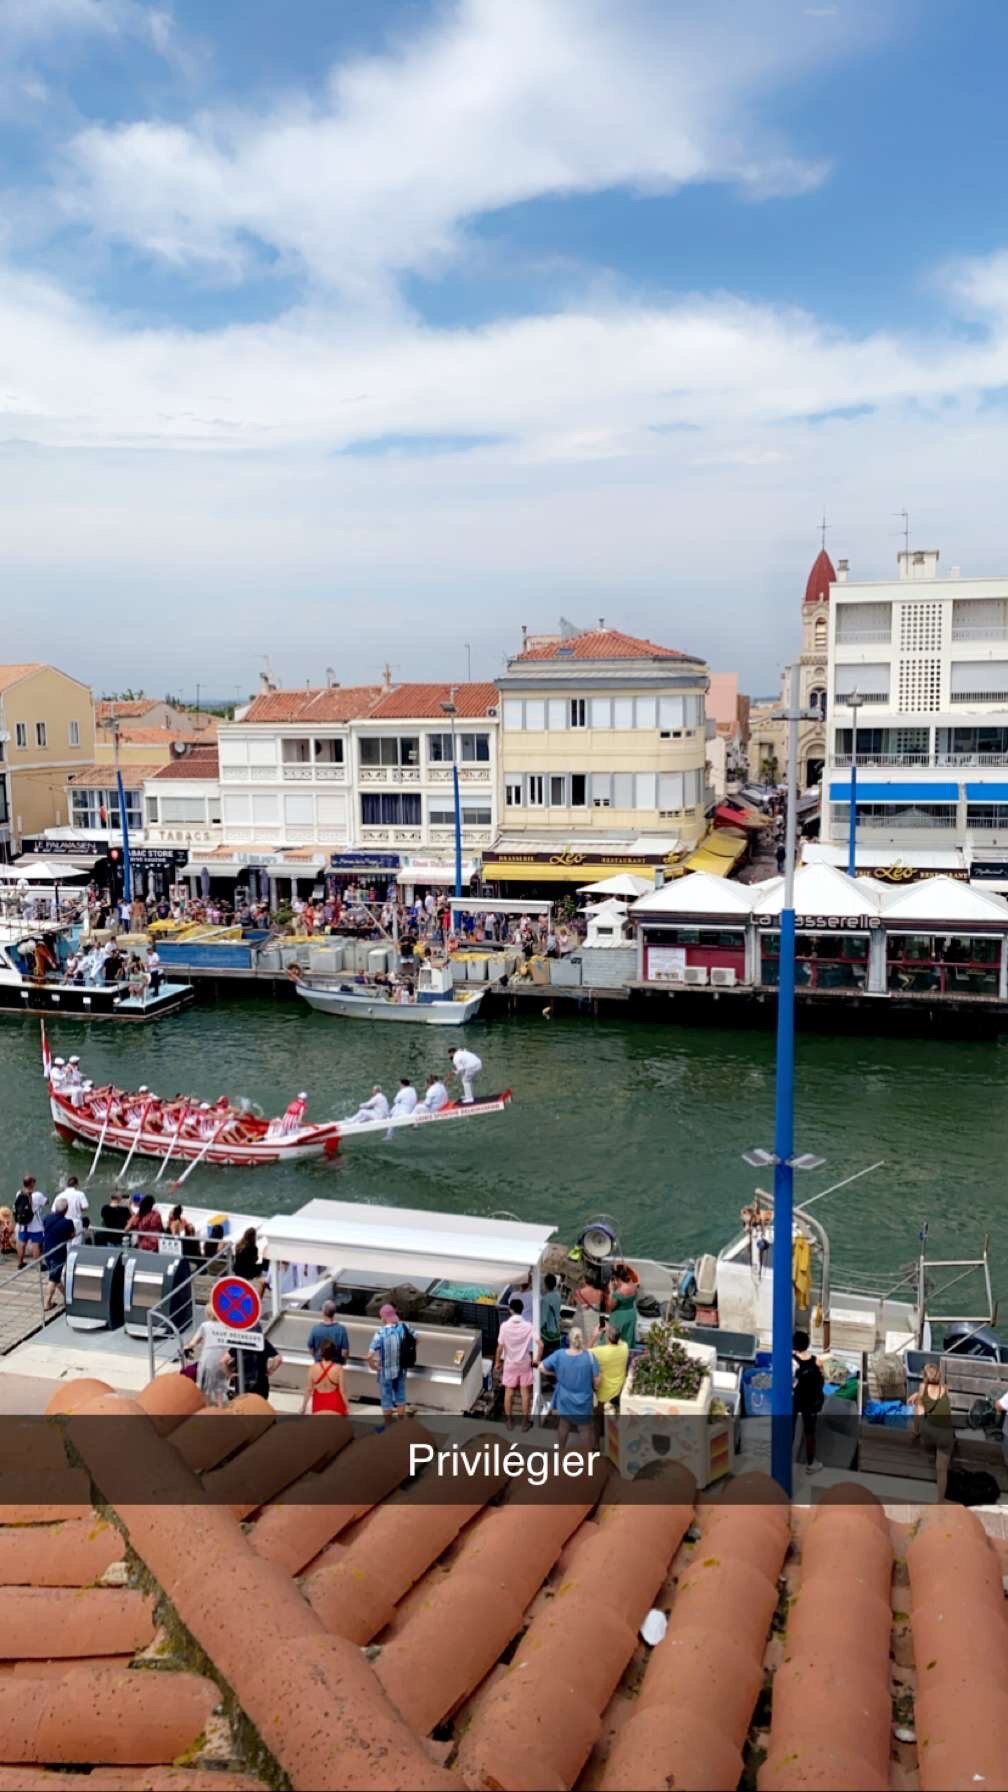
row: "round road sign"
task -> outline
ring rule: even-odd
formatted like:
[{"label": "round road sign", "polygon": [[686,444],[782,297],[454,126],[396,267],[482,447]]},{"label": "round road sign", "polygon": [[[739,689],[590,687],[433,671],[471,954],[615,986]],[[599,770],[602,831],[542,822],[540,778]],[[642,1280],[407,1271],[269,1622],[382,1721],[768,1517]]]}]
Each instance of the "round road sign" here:
[{"label": "round road sign", "polygon": [[259,1294],[253,1285],[245,1279],[234,1276],[225,1276],[215,1283],[210,1298],[210,1304],[216,1320],[232,1329],[245,1330],[254,1326],[260,1318],[261,1304]]}]

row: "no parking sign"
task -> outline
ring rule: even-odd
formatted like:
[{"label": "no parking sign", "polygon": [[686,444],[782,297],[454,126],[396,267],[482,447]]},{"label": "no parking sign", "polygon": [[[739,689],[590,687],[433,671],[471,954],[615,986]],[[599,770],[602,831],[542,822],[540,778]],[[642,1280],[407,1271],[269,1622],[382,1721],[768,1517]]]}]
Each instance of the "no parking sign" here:
[{"label": "no parking sign", "polygon": [[215,1283],[210,1298],[210,1306],[218,1322],[233,1330],[248,1330],[258,1323],[261,1312],[261,1300],[253,1284],[242,1278],[231,1275],[220,1279]]}]

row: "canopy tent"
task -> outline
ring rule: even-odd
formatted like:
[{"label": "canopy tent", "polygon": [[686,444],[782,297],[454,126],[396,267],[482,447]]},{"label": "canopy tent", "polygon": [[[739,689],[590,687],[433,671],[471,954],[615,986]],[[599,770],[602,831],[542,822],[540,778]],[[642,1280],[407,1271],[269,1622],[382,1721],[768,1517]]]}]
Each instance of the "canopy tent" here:
[{"label": "canopy tent", "polygon": [[500,1287],[533,1274],[556,1228],[519,1222],[317,1199],[291,1215],[277,1215],[260,1226],[271,1262],[306,1262],[344,1272],[354,1272],[387,1278],[389,1288],[401,1283],[455,1280]]},{"label": "canopy tent", "polygon": [[482,897],[453,897],[448,900],[451,912],[462,911],[480,914],[517,915],[548,915],[552,912],[553,904],[550,900],[538,898],[508,899],[493,899]]},{"label": "canopy tent", "polygon": [[30,863],[0,864],[0,881],[17,883],[24,881],[46,885],[60,884],[88,877],[89,872],[70,861],[38,860]]},{"label": "canopy tent", "polygon": [[669,916],[706,914],[747,917],[751,911],[755,895],[760,886],[746,885],[728,881],[721,876],[701,870],[687,874],[642,897],[631,906],[637,920]]},{"label": "canopy tent", "polygon": [[[455,886],[455,870],[454,861],[444,862],[429,860],[414,860],[410,865],[400,868],[395,875],[395,881],[400,886]],[[461,881],[467,885],[480,872],[480,860],[469,857],[461,861]]]},{"label": "canopy tent", "polygon": [[[874,881],[866,878],[851,878],[844,872],[826,864],[808,864],[800,867],[794,876],[794,909],[797,914],[805,916],[821,915],[833,917],[859,919],[880,911],[884,898]],[[752,908],[755,916],[779,915],[784,905],[785,881],[784,877],[775,877],[755,887],[758,892]]]},{"label": "canopy tent", "polygon": [[[982,891],[975,886],[950,877],[937,876],[891,891],[886,889],[882,902],[883,922],[888,926],[927,922],[946,926],[971,922],[1004,927],[1008,919],[1008,903],[999,895]],[[870,880],[858,879],[859,886]]]},{"label": "canopy tent", "polygon": [[716,807],[714,813],[715,822],[724,826],[755,830],[763,830],[771,825],[771,817],[753,806],[731,797],[725,797]]},{"label": "canopy tent", "polygon": [[619,873],[593,883],[579,886],[578,893],[601,897],[609,895],[633,898],[641,896],[653,888],[653,878],[624,873]]}]

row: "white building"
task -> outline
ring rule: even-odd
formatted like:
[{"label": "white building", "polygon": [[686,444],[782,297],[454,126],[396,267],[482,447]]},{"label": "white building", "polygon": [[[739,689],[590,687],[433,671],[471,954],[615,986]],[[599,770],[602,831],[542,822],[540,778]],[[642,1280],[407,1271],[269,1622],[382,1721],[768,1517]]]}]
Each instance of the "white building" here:
[{"label": "white building", "polygon": [[899,578],[891,581],[850,581],[844,569],[830,588],[827,735],[827,769],[824,777],[821,840],[836,862],[844,862],[849,829],[852,734],[851,695],[860,695],[857,723],[857,825],[858,869],[876,871],[897,861],[925,873],[955,865],[998,888],[1008,888],[1008,578],[939,577],[937,549],[898,554]]}]

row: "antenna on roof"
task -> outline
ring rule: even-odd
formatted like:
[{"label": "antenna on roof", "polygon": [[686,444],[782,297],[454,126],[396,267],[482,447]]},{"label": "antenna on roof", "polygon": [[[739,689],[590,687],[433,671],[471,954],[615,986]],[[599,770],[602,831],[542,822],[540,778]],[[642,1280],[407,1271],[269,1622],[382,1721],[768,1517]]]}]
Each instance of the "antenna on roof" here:
[{"label": "antenna on roof", "polygon": [[392,667],[387,661],[383,667],[383,679],[386,689],[390,689],[392,684]]},{"label": "antenna on roof", "polygon": [[571,639],[577,636],[583,632],[578,626],[574,624],[566,618],[561,617],[559,623],[559,631],[562,639]]},{"label": "antenna on roof", "polygon": [[336,684],[335,669],[328,665],[325,670],[327,685],[330,689]]},{"label": "antenna on roof", "polygon": [[825,551],[826,545],[826,536],[828,525],[826,514],[824,508],[822,517],[819,525],[821,533],[821,546],[823,551]]},{"label": "antenna on roof", "polygon": [[902,517],[904,525],[904,534],[905,552],[909,563],[910,547],[910,516],[908,511],[904,508],[898,514]]}]

